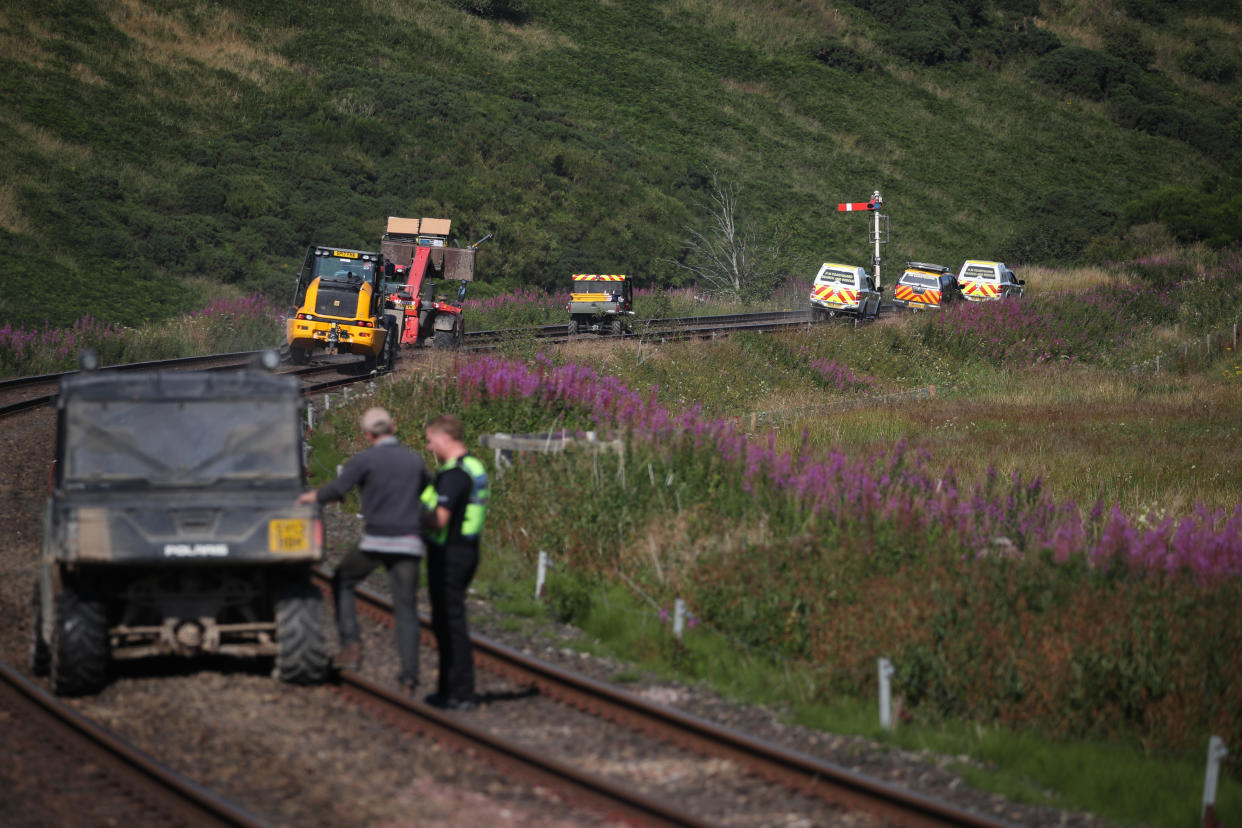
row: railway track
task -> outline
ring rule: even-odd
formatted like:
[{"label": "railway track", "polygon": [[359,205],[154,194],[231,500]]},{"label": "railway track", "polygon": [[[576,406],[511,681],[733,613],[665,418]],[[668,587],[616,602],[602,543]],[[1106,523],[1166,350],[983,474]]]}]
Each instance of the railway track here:
[{"label": "railway track", "polygon": [[0,722],[6,731],[4,756],[0,758],[0,778],[5,784],[4,800],[9,817],[35,820],[38,813],[46,816],[36,824],[163,825],[257,827],[268,823],[164,765],[83,716],[36,685],[12,667],[0,661]]},{"label": "railway track", "polygon": [[[795,796],[809,797],[846,812],[863,812],[886,824],[913,826],[971,826],[975,828],[993,828],[1010,824],[884,782],[819,759],[723,727],[541,661],[483,637],[474,634],[475,659],[480,668],[552,699],[707,759],[731,763]],[[341,685],[366,705],[376,705],[370,697],[378,690],[385,704],[398,702],[408,716],[435,715],[437,728],[445,721],[470,732],[466,723],[409,701],[368,682],[349,670],[340,672]],[[392,611],[388,599],[367,588],[358,589],[359,607],[381,625],[392,626]],[[694,816],[663,815],[644,797],[642,805],[628,805],[626,813],[671,821],[666,824],[700,824]],[[547,782],[553,781],[569,762],[553,763]],[[316,574],[322,588],[330,589],[330,575],[320,569]],[[478,750],[488,749],[457,734],[451,737]],[[510,765],[520,749],[502,748]],[[421,619],[426,635],[431,632],[428,618]],[[468,738],[481,738],[473,730]]]},{"label": "railway track", "polygon": [[726,315],[653,319],[632,322],[633,330],[619,337],[585,334],[568,335],[568,325],[554,325],[523,328],[478,331],[465,333],[464,347],[474,350],[485,350],[505,341],[529,336],[554,342],[583,341],[594,339],[659,339],[667,341],[698,338],[712,338],[730,333],[751,330],[762,332],[806,325],[811,321],[809,311],[775,311]]}]

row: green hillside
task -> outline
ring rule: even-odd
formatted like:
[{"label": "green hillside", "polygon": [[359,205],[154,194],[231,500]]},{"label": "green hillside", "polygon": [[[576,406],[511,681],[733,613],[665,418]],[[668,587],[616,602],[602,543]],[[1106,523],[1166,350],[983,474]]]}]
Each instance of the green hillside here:
[{"label": "green hillside", "polygon": [[1129,255],[1171,240],[1228,243],[1242,237],[1241,85],[1238,0],[1103,0],[768,1],[346,0],[293,2],[170,0],[11,0],[0,12],[0,119],[5,131],[0,177],[0,324],[66,324],[84,314],[123,324],[166,317],[224,291],[259,291],[283,300],[308,242],[374,247],[388,214],[450,216],[461,244],[495,231],[480,265],[482,279],[552,287],[576,269],[629,272],[655,284],[678,284],[686,225],[698,226],[712,173],[741,189],[741,218],[759,233],[782,241],[778,270],[803,276],[824,257],[866,263],[863,218],[836,214],[835,205],[882,191],[893,220],[889,259],[957,260],[980,255],[1029,262]]}]

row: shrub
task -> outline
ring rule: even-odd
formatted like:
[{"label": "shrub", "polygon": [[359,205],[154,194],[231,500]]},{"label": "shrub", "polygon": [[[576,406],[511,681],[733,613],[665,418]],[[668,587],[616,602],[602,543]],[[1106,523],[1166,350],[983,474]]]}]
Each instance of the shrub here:
[{"label": "shrub", "polygon": [[1117,20],[1104,28],[1103,37],[1106,50],[1112,55],[1122,60],[1133,64],[1143,69],[1149,69],[1156,59],[1156,52],[1142,27],[1128,20]]},{"label": "shrub", "polygon": [[840,40],[833,38],[823,43],[813,50],[813,57],[818,61],[833,68],[855,73],[880,71],[880,66],[872,59],[858,52]]},{"label": "shrub", "polygon": [[1216,83],[1231,83],[1238,74],[1239,57],[1236,48],[1228,42],[1217,40],[1209,40],[1197,44],[1179,56],[1178,61],[1179,68],[1200,80]]},{"label": "shrub", "polygon": [[1130,226],[1146,223],[1157,222],[1166,227],[1176,240],[1186,243],[1204,241],[1219,246],[1237,245],[1242,239],[1242,195],[1231,195],[1227,193],[1212,193],[1188,187],[1163,187],[1145,192],[1124,207],[1123,216],[1125,223]]},{"label": "shrub", "polygon": [[504,20],[517,23],[523,22],[529,18],[530,14],[527,0],[451,0],[452,4],[456,7],[471,14],[488,19]]},{"label": "shrub", "polygon": [[969,54],[964,35],[958,29],[947,26],[939,27],[924,25],[895,31],[884,38],[884,45],[890,51],[904,58],[926,66],[930,66],[962,60]]},{"label": "shrub", "polygon": [[1033,79],[1092,100],[1102,100],[1121,84],[1131,82],[1135,71],[1129,63],[1106,53],[1080,46],[1063,46],[1041,57],[1030,69],[1030,74]]},{"label": "shrub", "polygon": [[1161,0],[1125,0],[1124,8],[1127,15],[1143,22],[1155,25],[1160,25],[1165,23],[1167,19],[1167,13]]},{"label": "shrub", "polygon": [[1090,198],[1084,198],[1080,192],[1064,189],[1058,189],[1033,198],[1028,203],[1027,212],[1004,247],[1004,256],[1010,261],[1071,263],[1080,261],[1086,248],[1093,238],[1108,231],[1115,222],[1116,214],[1110,207]]}]

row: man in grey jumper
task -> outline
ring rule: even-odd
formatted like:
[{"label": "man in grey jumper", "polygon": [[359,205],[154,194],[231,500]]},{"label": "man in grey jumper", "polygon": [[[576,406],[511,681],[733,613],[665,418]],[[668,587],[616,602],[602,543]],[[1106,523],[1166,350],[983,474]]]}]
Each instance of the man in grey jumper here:
[{"label": "man in grey jumper", "polygon": [[404,691],[412,693],[419,681],[419,621],[417,611],[418,574],[425,548],[421,537],[421,493],[428,481],[422,456],[400,444],[395,436],[396,429],[390,414],[382,408],[370,408],[361,416],[361,427],[371,446],[349,460],[335,479],[298,497],[300,503],[339,501],[356,486],[360,486],[364,529],[359,545],[342,559],[334,572],[333,587],[341,649],[336,660],[339,668],[360,669],[363,654],[353,589],[381,564],[387,568],[396,624],[396,641],[401,664],[398,681]]}]

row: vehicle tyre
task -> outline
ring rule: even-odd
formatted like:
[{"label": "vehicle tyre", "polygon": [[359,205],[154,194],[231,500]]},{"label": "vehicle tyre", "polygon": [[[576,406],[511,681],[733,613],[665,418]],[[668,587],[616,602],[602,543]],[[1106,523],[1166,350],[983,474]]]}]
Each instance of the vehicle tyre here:
[{"label": "vehicle tyre", "polygon": [[624,325],[622,319],[618,318],[611,319],[610,330],[611,335],[619,337],[624,334]]},{"label": "vehicle tyre", "polygon": [[577,319],[571,318],[567,326],[567,332],[569,336],[575,336],[578,332],[579,324]]},{"label": "vehicle tyre", "polygon": [[40,585],[37,581],[34,585],[32,597],[30,626],[28,638],[28,666],[32,674],[39,676],[47,676],[50,665],[50,654],[48,645],[43,635],[43,617]]},{"label": "vehicle tyre", "polygon": [[309,362],[310,358],[310,353],[306,350],[294,347],[289,347],[289,361],[296,365],[303,365]]},{"label": "vehicle tyre", "polygon": [[275,594],[276,629],[278,650],[276,661],[276,677],[283,682],[306,685],[322,683],[328,676],[329,664],[324,635],[322,594],[308,582],[280,585]]},{"label": "vehicle tyre", "polygon": [[433,347],[437,349],[448,350],[454,348],[455,338],[454,332],[450,330],[446,331],[438,330],[434,332],[433,343]]},{"label": "vehicle tyre", "polygon": [[54,692],[58,695],[69,696],[93,693],[102,688],[106,682],[110,652],[104,603],[66,585],[55,597],[53,607],[56,617],[49,646],[49,672]]},{"label": "vehicle tyre", "polygon": [[379,365],[380,369],[386,371],[393,371],[397,360],[398,342],[399,334],[394,320],[390,317],[385,317],[384,324],[386,335]]}]

